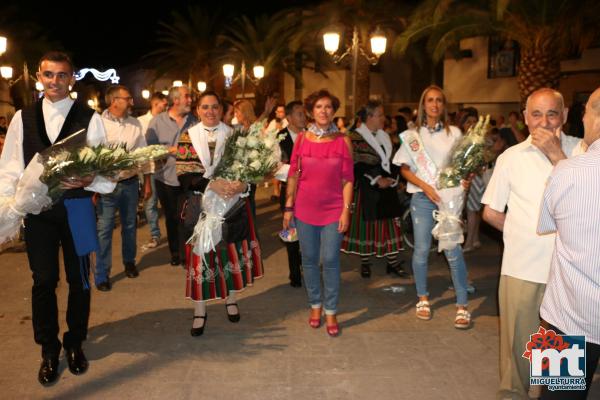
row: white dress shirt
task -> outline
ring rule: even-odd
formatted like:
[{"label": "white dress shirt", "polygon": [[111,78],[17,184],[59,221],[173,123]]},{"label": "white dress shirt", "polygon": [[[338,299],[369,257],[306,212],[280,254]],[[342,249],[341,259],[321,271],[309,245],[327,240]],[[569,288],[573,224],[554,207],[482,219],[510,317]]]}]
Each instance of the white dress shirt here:
[{"label": "white dress shirt", "polygon": [[[554,244],[554,235],[537,235],[537,226],[542,198],[548,177],[554,167],[546,156],[531,142],[531,135],[525,141],[509,148],[498,157],[493,173],[481,202],[497,212],[504,212],[508,205],[503,234],[504,246],[501,274],[528,281],[545,284],[548,278]],[[568,157],[582,153],[580,139],[561,133],[561,148]]]},{"label": "white dress shirt", "polygon": [[600,140],[595,140],[586,153],[567,160],[560,161],[551,174],[544,195],[538,228],[540,234],[557,231],[555,248],[553,253],[549,277],[540,312],[543,319],[569,335],[586,335],[586,341],[600,345],[600,203],[597,198],[600,191]]},{"label": "white dress shirt", "polygon": [[141,123],[135,118],[128,116],[120,120],[116,120],[116,117],[112,118],[106,118],[103,114],[102,119],[106,132],[106,139],[108,143],[120,143],[125,144],[128,151],[147,146],[146,140],[142,128]]},{"label": "white dress shirt", "polygon": [[[421,127],[419,131],[420,137],[424,147],[427,153],[439,171],[447,165],[451,156],[451,151],[453,147],[462,136],[461,130],[454,126],[449,126],[450,134],[444,129],[432,133],[425,127]],[[403,142],[400,148],[393,157],[392,163],[399,166],[403,164],[407,165],[413,173],[416,173],[417,168],[409,153],[408,143]],[[408,181],[407,188],[407,192],[410,193],[422,192],[422,189]],[[434,187],[436,186],[436,182],[427,180],[426,183]]]},{"label": "white dress shirt", "polygon": [[151,111],[148,111],[147,113],[141,116],[137,117],[137,120],[140,122],[142,130],[142,134],[145,135],[147,129],[150,122],[154,116],[152,115]]},{"label": "white dress shirt", "polygon": [[[5,194],[14,192],[17,182],[25,168],[23,153],[23,127],[21,109],[15,113],[8,129],[4,146],[0,160],[0,193]],[[51,143],[55,142],[61,130],[67,115],[74,102],[68,97],[53,103],[45,97],[42,101],[42,108],[45,125],[48,137]],[[87,139],[88,145],[93,146],[104,143],[106,138],[104,127],[100,116],[95,112],[90,121],[87,132]],[[84,189],[101,193],[111,193],[116,184],[102,177],[96,176],[92,184]]]}]

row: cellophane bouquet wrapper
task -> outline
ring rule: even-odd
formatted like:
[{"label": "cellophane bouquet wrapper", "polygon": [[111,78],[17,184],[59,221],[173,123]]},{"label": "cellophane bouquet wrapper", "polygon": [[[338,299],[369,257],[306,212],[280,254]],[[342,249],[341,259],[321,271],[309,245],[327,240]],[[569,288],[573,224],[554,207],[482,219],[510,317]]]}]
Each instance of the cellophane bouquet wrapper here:
[{"label": "cellophane bouquet wrapper", "polygon": [[434,219],[436,223],[431,233],[438,241],[438,251],[454,249],[458,245],[464,242],[462,217],[461,217],[465,199],[465,191],[460,182],[468,178],[470,174],[479,172],[488,158],[489,149],[484,137],[489,129],[489,114],[485,118],[481,115],[476,125],[470,128],[453,149],[450,164],[440,172],[437,181],[437,190],[441,199],[438,205],[438,210],[434,211]]},{"label": "cellophane bouquet wrapper", "polygon": [[43,210],[51,206],[53,200],[47,195],[48,187],[40,181],[39,177],[43,173],[44,167],[41,156],[37,153],[32,159],[25,169],[22,175],[15,186],[6,187],[4,192],[0,197],[0,244],[9,241],[18,236],[22,221],[26,214],[38,214]]},{"label": "cellophane bouquet wrapper", "polygon": [[[257,121],[248,131],[236,130],[225,142],[223,155],[213,174],[212,179],[219,178],[232,181],[239,181],[247,183],[257,183],[261,181],[275,169],[279,160],[276,149],[280,140],[275,132],[266,132],[262,129],[263,125],[262,121]],[[198,255],[202,255],[214,249],[222,238],[222,226],[225,214],[239,201],[244,201],[240,193],[226,200],[207,187],[202,200],[202,213],[194,229],[194,233],[187,242],[192,244],[193,252]]]},{"label": "cellophane bouquet wrapper", "polygon": [[26,214],[37,214],[52,207],[62,196],[65,190],[62,186],[62,181],[68,181],[91,175],[100,176],[116,180],[123,171],[135,170],[142,161],[131,153],[127,151],[124,144],[103,144],[92,146],[87,145],[87,129],[82,129],[57,142],[32,158],[19,179],[4,189],[0,197],[0,244],[17,236],[22,220]]}]

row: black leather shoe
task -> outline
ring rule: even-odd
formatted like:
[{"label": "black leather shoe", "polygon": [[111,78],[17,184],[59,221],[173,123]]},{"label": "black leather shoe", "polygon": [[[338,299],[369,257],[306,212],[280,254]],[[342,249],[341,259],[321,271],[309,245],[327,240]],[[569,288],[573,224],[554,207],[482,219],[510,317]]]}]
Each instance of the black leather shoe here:
[{"label": "black leather shoe", "polygon": [[173,266],[179,266],[180,264],[180,257],[178,255],[174,255],[170,257],[172,258],[171,259],[170,264]]},{"label": "black leather shoe", "polygon": [[[226,311],[230,322],[236,323],[240,321],[240,317],[239,308],[237,304],[238,303],[229,303],[225,305],[226,307]],[[235,306],[238,312],[235,314],[230,314],[229,311],[229,307],[231,306]]]},{"label": "black leather shoe", "polygon": [[38,380],[42,385],[47,386],[51,385],[55,383],[58,377],[58,372],[59,360],[58,355],[54,357],[43,357],[38,374]]},{"label": "black leather shoe", "polygon": [[302,287],[302,285],[301,281],[296,281],[292,280],[291,282],[290,280],[290,286],[293,287],[298,288]]},{"label": "black leather shoe", "polygon": [[364,278],[368,278],[371,276],[371,272],[370,265],[368,264],[362,264],[361,267],[361,276]]},{"label": "black leather shoe", "polygon": [[125,272],[127,277],[130,278],[135,278],[139,276],[139,273],[136,267],[135,263],[131,262],[127,262],[126,264],[125,262]]},{"label": "black leather shoe", "polygon": [[202,326],[198,328],[194,328],[192,327],[190,331],[191,336],[195,337],[200,336],[203,334],[204,329],[206,325],[207,318],[207,314],[203,316],[198,316],[194,315],[193,318],[196,319],[203,319],[204,321],[203,325]]},{"label": "black leather shoe", "polygon": [[65,349],[65,353],[69,369],[71,373],[75,375],[79,375],[84,374],[87,370],[89,365],[81,347]]},{"label": "black leather shoe", "polygon": [[387,274],[393,273],[400,277],[407,277],[408,275],[403,269],[401,266],[404,262],[405,261],[401,261],[401,262],[395,265],[387,264],[386,271]]},{"label": "black leather shoe", "polygon": [[100,291],[106,292],[111,290],[112,286],[109,280],[106,281],[96,285],[96,288]]}]

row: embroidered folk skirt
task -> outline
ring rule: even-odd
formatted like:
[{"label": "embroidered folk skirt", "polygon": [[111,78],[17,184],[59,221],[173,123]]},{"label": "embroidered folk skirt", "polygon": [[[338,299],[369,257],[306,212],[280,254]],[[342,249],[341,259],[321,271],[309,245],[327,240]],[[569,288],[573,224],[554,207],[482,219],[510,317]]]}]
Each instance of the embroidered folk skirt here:
[{"label": "embroidered folk skirt", "polygon": [[395,218],[381,219],[366,221],[363,216],[360,191],[356,190],[354,194],[354,199],[356,200],[354,212],[351,215],[350,225],[344,236],[341,247],[341,251],[352,254],[357,254],[363,256],[370,256],[383,257],[389,255],[396,254],[403,250],[402,234],[400,222],[400,218]]},{"label": "embroidered folk skirt", "polygon": [[190,244],[186,244],[186,266],[187,270],[186,281],[186,297],[194,301],[208,301],[218,299],[226,299],[231,291],[241,291],[247,286],[252,286],[254,280],[263,277],[263,266],[261,257],[260,246],[256,234],[254,222],[250,208],[249,201],[246,201],[246,214],[249,224],[249,233],[246,239],[233,243],[226,243],[222,241],[217,245],[215,250],[201,256],[194,254]]}]

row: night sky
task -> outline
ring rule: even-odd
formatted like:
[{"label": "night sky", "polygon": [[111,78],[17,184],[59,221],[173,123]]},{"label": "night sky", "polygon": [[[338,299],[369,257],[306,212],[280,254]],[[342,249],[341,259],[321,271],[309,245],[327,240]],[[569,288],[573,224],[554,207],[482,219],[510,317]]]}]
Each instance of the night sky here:
[{"label": "night sky", "polygon": [[[239,2],[227,0],[198,0],[194,1],[170,0],[162,1],[160,8],[147,1],[142,2],[124,0],[120,2],[84,1],[55,1],[41,2],[26,0],[17,1],[3,0],[0,4],[0,33],[9,37],[9,46],[15,44],[11,37],[11,32],[22,30],[25,23],[41,28],[47,38],[60,45],[71,54],[76,65],[102,68],[123,66],[137,62],[146,54],[154,49],[159,21],[169,21],[172,10],[185,10],[188,4],[199,4],[208,7],[220,5],[223,10],[230,14],[229,18],[245,14],[250,16],[265,13],[269,14],[283,8],[302,4],[315,3],[316,1],[285,0],[275,1],[251,1]],[[93,11],[86,11],[90,6]],[[5,25],[9,26],[8,32]]]}]

